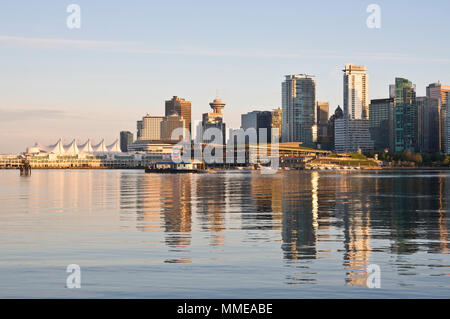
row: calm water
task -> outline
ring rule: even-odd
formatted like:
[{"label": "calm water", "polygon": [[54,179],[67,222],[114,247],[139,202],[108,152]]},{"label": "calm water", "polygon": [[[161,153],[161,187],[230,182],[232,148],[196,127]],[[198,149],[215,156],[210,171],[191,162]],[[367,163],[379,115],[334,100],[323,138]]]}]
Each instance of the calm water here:
[{"label": "calm water", "polygon": [[[19,177],[18,171],[0,171],[0,297],[97,297],[234,298],[295,298],[326,297],[342,298],[415,297],[450,297],[449,211],[450,171],[316,172],[287,172],[271,175],[237,171],[206,175],[154,175],[132,170],[34,170],[32,177]],[[81,289],[65,289],[68,264],[78,264],[81,268]],[[381,270],[381,289],[366,288],[368,264],[378,264]]]}]

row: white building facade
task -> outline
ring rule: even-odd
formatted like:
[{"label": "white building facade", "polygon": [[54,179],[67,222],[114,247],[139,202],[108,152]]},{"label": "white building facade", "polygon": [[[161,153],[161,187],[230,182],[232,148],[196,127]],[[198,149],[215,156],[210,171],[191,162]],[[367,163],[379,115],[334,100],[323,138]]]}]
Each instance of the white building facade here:
[{"label": "white building facade", "polygon": [[370,102],[369,97],[369,89],[368,76],[365,66],[358,66],[348,63],[347,62],[344,72],[344,85],[343,89],[344,103],[344,115],[348,115],[349,119],[368,119],[369,115],[369,106]]}]

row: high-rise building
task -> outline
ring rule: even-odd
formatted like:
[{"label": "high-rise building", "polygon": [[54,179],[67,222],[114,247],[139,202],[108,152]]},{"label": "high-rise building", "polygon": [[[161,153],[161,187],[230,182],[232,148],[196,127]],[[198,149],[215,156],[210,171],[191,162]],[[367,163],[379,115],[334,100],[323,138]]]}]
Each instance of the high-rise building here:
[{"label": "high-rise building", "polygon": [[394,119],[395,152],[407,151],[416,152],[418,136],[417,123],[417,110],[415,102],[416,94],[415,87],[410,80],[402,78],[396,78],[395,101],[395,121]]},{"label": "high-rise building", "polygon": [[447,104],[446,108],[444,109],[445,119],[446,119],[445,124],[446,130],[445,135],[444,137],[446,141],[445,146],[446,144],[445,153],[445,154],[450,155],[450,92],[446,92],[446,96]]},{"label": "high-rise building", "polygon": [[446,146],[446,118],[447,92],[450,92],[450,85],[442,85],[438,82],[439,83],[433,83],[427,86],[426,93],[427,97],[437,99],[439,104],[438,106],[439,120],[439,139],[440,151],[445,152]]},{"label": "high-rise building", "polygon": [[[186,136],[185,127],[185,122],[183,118],[179,115],[175,113],[171,114],[171,115],[164,117],[160,127],[161,140],[166,141],[181,140]],[[178,136],[174,139],[172,139],[172,133],[177,129],[184,129],[181,135]]]},{"label": "high-rise building", "polygon": [[394,152],[394,98],[390,98],[386,99],[372,99],[369,109],[369,124],[371,137],[374,142],[374,149],[378,151],[382,151],[388,149]]},{"label": "high-rise building", "polygon": [[216,138],[215,136],[210,138],[204,138],[204,134],[208,129],[213,128],[219,129],[222,133],[222,142],[225,146],[226,138],[226,126],[223,121],[223,117],[222,110],[224,108],[225,104],[221,99],[217,98],[212,102],[211,101],[210,106],[214,111],[209,113],[204,113],[202,117],[202,122],[197,137],[197,141],[205,143],[209,143],[213,142]]},{"label": "high-rise building", "polygon": [[137,121],[138,133],[137,131],[138,140],[153,141],[157,141],[161,140],[160,129],[162,120],[163,121],[164,117],[156,116],[151,116],[147,113],[142,119],[142,121]]},{"label": "high-rise building", "polygon": [[395,84],[390,84],[389,87],[389,98],[391,98],[395,99]]},{"label": "high-rise building", "polygon": [[338,106],[335,111],[333,115],[330,118],[328,122],[328,133],[327,133],[329,141],[331,145],[331,149],[334,149],[335,137],[335,120],[342,118],[343,118],[344,114],[343,115],[343,110]]},{"label": "high-rise building", "polygon": [[369,152],[374,150],[374,143],[371,137],[369,129],[369,121],[362,119],[350,119],[345,116],[342,118],[335,120],[335,151],[339,153],[355,153],[360,151],[363,152]]},{"label": "high-rise building", "polygon": [[282,110],[281,108],[277,108],[272,111],[272,123],[271,125],[272,129],[278,129],[278,136],[281,141],[282,127]]},{"label": "high-rise building", "polygon": [[131,132],[127,131],[121,131],[120,134],[120,148],[122,152],[128,152],[128,145],[132,144],[133,142],[133,135]]},{"label": "high-rise building", "polygon": [[302,74],[287,75],[282,85],[282,138],[283,142],[302,142],[303,144],[312,146],[316,141],[317,137],[316,116],[316,85],[313,76]]},{"label": "high-rise building", "polygon": [[189,132],[191,135],[191,101],[188,101],[183,98],[180,98],[176,96],[172,96],[174,97],[170,100],[165,101],[165,116],[169,116],[175,113],[182,117],[182,118],[185,122],[185,128],[190,131]]},{"label": "high-rise building", "polygon": [[257,142],[260,143],[260,138],[263,133],[261,129],[265,129],[265,142],[270,143],[271,141],[272,111],[253,111],[246,114],[241,114],[241,128],[246,130],[253,127],[256,131],[257,137]]},{"label": "high-rise building", "polygon": [[351,119],[368,119],[369,113],[369,89],[368,76],[365,66],[358,66],[348,63],[347,62],[344,72],[344,86],[343,90],[344,98],[344,115]]},{"label": "high-rise building", "polygon": [[440,102],[436,99],[428,97],[416,97],[415,101],[417,113],[417,147],[416,151],[419,152],[435,153],[440,151],[440,131],[439,106]]},{"label": "high-rise building", "polygon": [[318,143],[327,143],[328,141],[328,125],[329,103],[327,102],[319,102],[321,101],[317,102],[317,124],[317,139]]}]

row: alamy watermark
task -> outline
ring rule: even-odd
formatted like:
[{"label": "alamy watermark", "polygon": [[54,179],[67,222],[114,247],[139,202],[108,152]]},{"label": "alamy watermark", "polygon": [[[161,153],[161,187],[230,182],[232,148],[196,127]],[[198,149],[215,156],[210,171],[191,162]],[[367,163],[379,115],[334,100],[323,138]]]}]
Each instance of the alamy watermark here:
[{"label": "alamy watermark", "polygon": [[66,271],[66,272],[70,274],[67,276],[66,283],[66,288],[72,289],[75,288],[81,288],[81,269],[79,265],[75,264],[71,264],[67,266]]},{"label": "alamy watermark", "polygon": [[80,29],[81,27],[81,7],[77,4],[71,4],[67,6],[66,12],[71,14],[67,17],[66,22],[67,28],[72,29]]},{"label": "alamy watermark", "polygon": [[254,165],[260,165],[262,169],[261,172],[267,174],[275,174],[279,167],[279,128],[273,128],[269,130],[263,127],[258,131],[254,128],[234,130],[230,130],[228,141],[225,142],[223,131],[216,127],[211,127],[204,130],[200,127],[197,132],[197,139],[192,143],[190,132],[184,128],[178,128],[172,131],[171,139],[176,140],[182,137],[182,140],[174,146],[172,154],[172,161],[178,163],[196,161],[203,162],[207,164]]},{"label": "alamy watermark", "polygon": [[381,9],[380,5],[376,4],[371,4],[367,6],[366,11],[366,12],[371,14],[366,18],[366,24],[369,29],[380,29],[381,27]]},{"label": "alamy watermark", "polygon": [[367,268],[367,272],[369,275],[367,279],[366,284],[368,288],[381,288],[381,269],[379,265],[375,264],[369,264]]}]

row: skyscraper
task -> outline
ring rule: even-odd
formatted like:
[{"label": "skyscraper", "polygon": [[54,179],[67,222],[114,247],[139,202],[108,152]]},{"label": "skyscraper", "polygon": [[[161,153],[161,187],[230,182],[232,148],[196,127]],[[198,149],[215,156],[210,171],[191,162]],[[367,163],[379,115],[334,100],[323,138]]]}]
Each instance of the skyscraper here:
[{"label": "skyscraper", "polygon": [[438,81],[437,83],[433,83],[427,86],[426,93],[427,97],[432,98],[438,100],[439,126],[439,139],[440,151],[445,152],[446,146],[446,118],[447,92],[450,92],[450,85],[442,85]]},{"label": "skyscraper", "polygon": [[351,119],[368,119],[369,113],[369,91],[368,76],[365,66],[358,66],[348,63],[347,63],[344,70],[344,85],[343,89],[344,99],[344,115],[348,116]]},{"label": "skyscraper", "polygon": [[178,98],[177,96],[173,96],[172,100],[167,100],[165,103],[165,115],[166,117],[171,115],[175,113],[182,117],[182,118],[185,122],[185,127],[191,134],[191,102],[187,101],[183,98]]},{"label": "skyscraper", "polygon": [[450,92],[446,92],[446,101],[445,116],[446,120],[445,123],[446,131],[444,137],[446,141],[446,143],[445,154],[450,155]]},{"label": "skyscraper", "polygon": [[265,134],[265,142],[270,143],[271,141],[272,114],[272,112],[268,111],[253,111],[246,114],[241,114],[241,128],[245,130],[252,128],[256,129],[257,138],[257,142],[260,143],[260,138],[263,133],[261,129],[265,129],[266,133]]},{"label": "skyscraper", "polygon": [[271,125],[272,129],[278,129],[278,133],[277,134],[279,138],[280,142],[281,141],[282,127],[282,110],[281,108],[277,108],[272,111],[272,123]]},{"label": "skyscraper", "polygon": [[320,143],[324,143],[328,142],[328,121],[329,107],[329,103],[327,102],[317,102],[317,135],[317,141]]},{"label": "skyscraper", "polygon": [[159,116],[151,116],[147,113],[142,119],[142,121],[138,121],[137,124],[138,130],[137,135],[139,141],[157,141],[161,140],[160,130],[161,124],[164,118]]},{"label": "skyscraper", "polygon": [[374,141],[375,145],[374,146],[375,150],[380,151],[387,149],[394,151],[394,132],[393,128],[394,124],[394,98],[389,98],[387,99],[376,99],[372,100],[369,109],[369,124],[371,136]]},{"label": "skyscraper", "polygon": [[312,146],[316,141],[317,136],[316,117],[316,85],[313,76],[302,74],[287,75],[282,85],[282,114],[283,118],[282,125],[282,138],[283,142],[301,142],[305,145]]},{"label": "skyscraper", "polygon": [[174,130],[184,128],[186,131],[185,126],[185,122],[183,118],[179,115],[175,113],[165,117],[161,123],[160,129],[161,131],[161,140],[166,141],[178,140],[182,140],[185,136],[185,132],[181,135],[180,136],[176,136],[176,138],[172,139],[172,134]]},{"label": "skyscraper", "polygon": [[416,97],[415,101],[417,112],[417,147],[416,151],[419,152],[435,153],[440,151],[440,133],[439,106],[440,102],[436,99],[428,97]]},{"label": "skyscraper", "polygon": [[335,137],[335,121],[338,119],[343,118],[344,115],[342,110],[339,105],[334,112],[334,113],[330,118],[328,122],[328,138],[331,145],[331,148],[334,149]]},{"label": "skyscraper", "polygon": [[121,131],[120,134],[120,148],[122,152],[128,152],[128,145],[133,143],[133,135],[131,132],[127,131]]},{"label": "skyscraper", "polygon": [[407,151],[414,152],[417,147],[418,132],[417,127],[417,110],[415,102],[416,95],[415,88],[411,81],[403,78],[395,78],[396,85],[395,94],[395,118],[394,123],[395,145],[395,152]]}]

